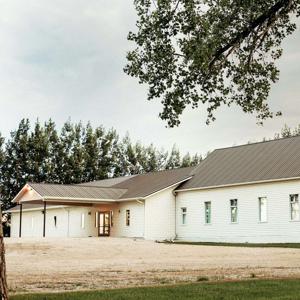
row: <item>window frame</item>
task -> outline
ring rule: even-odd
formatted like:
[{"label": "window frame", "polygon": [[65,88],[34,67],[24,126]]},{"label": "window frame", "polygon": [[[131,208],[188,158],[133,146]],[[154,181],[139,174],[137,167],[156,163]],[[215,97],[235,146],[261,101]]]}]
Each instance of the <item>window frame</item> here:
[{"label": "window frame", "polygon": [[[261,196],[263,197],[258,197],[258,201],[259,215],[258,214],[259,219],[259,223],[267,223],[268,221],[268,198],[265,196]],[[265,203],[266,215],[266,219],[264,220],[262,220],[261,200],[263,200],[263,199],[267,202]]]},{"label": "window frame", "polygon": [[181,225],[183,226],[187,225],[187,207],[181,207]]},{"label": "window frame", "polygon": [[[238,222],[238,199],[236,198],[232,199],[229,200],[230,208],[230,223],[233,224],[237,224]],[[237,220],[233,221],[233,209],[236,208],[236,219]],[[232,201],[235,201],[236,203],[236,205],[232,205]]]},{"label": "window frame", "polygon": [[131,220],[130,209],[126,209],[125,215],[126,219],[126,223],[125,223],[128,228],[130,226]]},{"label": "window frame", "polygon": [[85,213],[81,213],[81,229],[85,229]]},{"label": "window frame", "polygon": [[[210,201],[205,201],[204,204],[204,221],[205,225],[209,225],[212,224],[212,202]],[[207,220],[207,206],[209,203],[209,222],[207,222],[208,218]]]},{"label": "window frame", "polygon": [[[300,207],[299,198],[299,194],[290,194],[289,197],[289,209],[290,221],[292,222],[296,222],[300,221]],[[298,213],[297,218],[293,218],[293,199],[292,197],[296,197],[296,201],[294,203],[297,203],[298,207]]]}]

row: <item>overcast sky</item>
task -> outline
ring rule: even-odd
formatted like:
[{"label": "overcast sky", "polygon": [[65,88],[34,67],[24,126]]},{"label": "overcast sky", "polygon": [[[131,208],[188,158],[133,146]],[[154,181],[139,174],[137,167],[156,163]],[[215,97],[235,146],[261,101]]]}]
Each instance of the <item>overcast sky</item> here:
[{"label": "overcast sky", "polygon": [[284,55],[279,64],[281,71],[279,83],[273,87],[269,102],[272,108],[283,112],[283,116],[265,122],[263,127],[256,125],[256,117],[243,114],[239,109],[222,108],[217,114],[217,121],[209,126],[205,125],[205,111],[200,109],[186,111],[179,128],[166,128],[166,124],[157,117],[161,107],[159,101],[148,102],[146,98],[147,90],[145,86],[139,86],[137,79],[131,78],[123,73],[126,52],[131,46],[126,39],[128,31],[133,30],[136,18],[132,0],[25,0],[0,0],[0,130],[6,138],[12,129],[15,129],[21,118],[28,118],[34,122],[38,117],[42,121],[52,118],[60,127],[69,117],[73,121],[91,121],[94,126],[103,124],[107,128],[114,127],[122,136],[128,131],[133,139],[148,144],[152,142],[157,146],[169,149],[175,142],[182,152],[203,153],[216,148],[260,140],[264,137],[271,137],[282,128],[285,123],[295,127],[300,121],[300,33],[299,29],[284,42]]}]

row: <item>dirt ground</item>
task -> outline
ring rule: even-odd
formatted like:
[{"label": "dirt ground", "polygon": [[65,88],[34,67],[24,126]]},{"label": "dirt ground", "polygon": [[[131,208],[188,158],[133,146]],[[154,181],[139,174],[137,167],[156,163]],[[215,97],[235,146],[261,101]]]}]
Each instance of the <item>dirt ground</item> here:
[{"label": "dirt ground", "polygon": [[212,280],[232,280],[252,278],[296,277],[300,278],[300,249],[270,248],[253,248],[181,245],[161,244],[149,241],[140,240],[115,238],[33,239],[16,239],[10,238],[5,240],[8,278],[9,287],[12,292],[30,292],[93,289],[166,284],[182,282],[193,282],[207,279]]}]

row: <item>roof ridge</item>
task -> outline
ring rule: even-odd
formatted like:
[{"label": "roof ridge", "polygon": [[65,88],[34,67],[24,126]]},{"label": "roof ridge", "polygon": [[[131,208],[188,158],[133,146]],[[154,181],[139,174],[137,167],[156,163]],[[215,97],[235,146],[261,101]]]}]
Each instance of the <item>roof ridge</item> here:
[{"label": "roof ridge", "polygon": [[[259,144],[261,144],[275,142],[289,139],[296,138],[300,138],[300,135],[295,135],[297,136],[292,136],[280,138],[272,139],[273,140],[268,140],[257,142],[249,142],[245,144],[237,145],[226,147],[217,148],[212,152],[219,150],[229,149],[233,148],[244,147]],[[210,155],[212,153],[211,151]]]},{"label": "roof ridge", "polygon": [[164,169],[155,171],[147,172],[138,174],[134,174],[137,176],[151,174],[164,172],[173,171],[185,169],[191,168],[192,169],[197,167],[198,165],[194,166],[184,167],[180,167],[171,169]]}]

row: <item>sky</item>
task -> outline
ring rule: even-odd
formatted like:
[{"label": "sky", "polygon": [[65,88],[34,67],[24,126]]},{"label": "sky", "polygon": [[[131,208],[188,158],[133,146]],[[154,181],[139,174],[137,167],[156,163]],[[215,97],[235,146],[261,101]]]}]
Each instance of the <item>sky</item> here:
[{"label": "sky", "polygon": [[273,86],[269,99],[269,104],[274,111],[282,110],[283,116],[266,121],[263,126],[257,126],[255,116],[245,114],[238,108],[221,108],[216,114],[217,120],[209,126],[205,125],[206,113],[204,107],[194,110],[188,109],[181,118],[182,124],[177,128],[167,128],[165,122],[159,119],[158,115],[162,108],[159,101],[147,101],[147,87],[139,84],[137,79],[127,76],[123,71],[126,61],[126,54],[134,45],[127,41],[127,32],[135,30],[136,16],[132,0],[25,0],[0,0],[0,132],[8,138],[10,131],[15,129],[22,118],[28,118],[33,122],[37,119],[43,122],[51,118],[56,122],[58,128],[69,119],[74,122],[91,122],[93,126],[102,125],[107,128],[114,127],[122,137],[128,132],[133,140],[169,149],[175,144],[184,153],[205,153],[216,148],[242,144],[251,141],[259,141],[264,137],[270,138],[286,124],[292,128],[300,123],[300,28],[283,43],[284,53],[278,65],[281,71],[279,82]]}]

